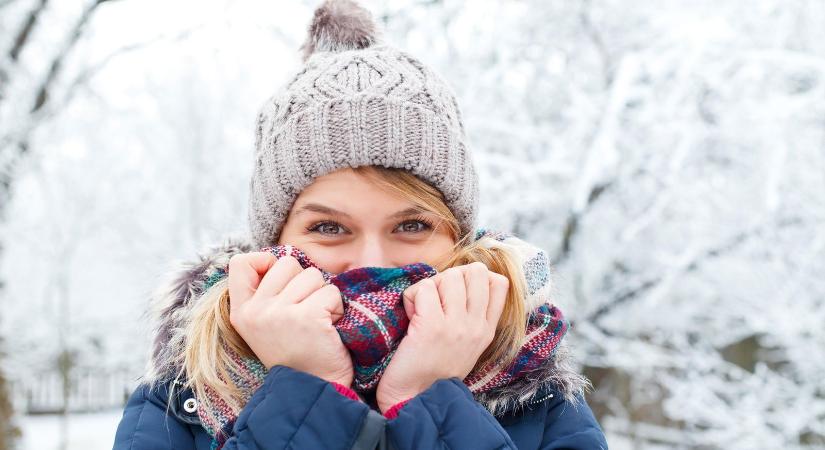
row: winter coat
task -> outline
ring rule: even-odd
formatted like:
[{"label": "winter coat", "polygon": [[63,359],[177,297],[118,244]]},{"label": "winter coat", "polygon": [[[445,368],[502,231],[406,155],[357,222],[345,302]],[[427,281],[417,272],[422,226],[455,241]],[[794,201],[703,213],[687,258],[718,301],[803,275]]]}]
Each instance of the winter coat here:
[{"label": "winter coat", "polygon": [[[394,416],[386,417],[378,411],[373,398],[352,399],[338,391],[332,384],[310,374],[283,366],[272,367],[262,385],[243,408],[223,449],[437,449],[608,449],[603,433],[582,395],[585,379],[575,372],[566,345],[561,345],[541,375],[475,398],[460,378],[441,379],[405,404]],[[142,382],[129,398],[115,436],[114,450],[148,450],[152,449],[209,450],[213,439],[199,423],[197,398],[169,375],[177,372],[173,357],[183,346],[182,330],[207,278],[233,255],[257,250],[249,242],[229,241],[200,256],[199,260],[173,272],[171,282],[154,297],[152,305],[159,323],[152,357]]]}]

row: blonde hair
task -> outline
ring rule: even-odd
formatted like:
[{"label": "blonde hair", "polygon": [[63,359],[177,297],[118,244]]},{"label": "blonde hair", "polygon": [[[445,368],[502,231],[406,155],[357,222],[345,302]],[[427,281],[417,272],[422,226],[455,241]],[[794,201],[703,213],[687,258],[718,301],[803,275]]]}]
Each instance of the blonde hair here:
[{"label": "blonde hair", "polygon": [[[441,261],[432,264],[439,272],[451,267],[482,261],[490,270],[509,278],[509,288],[504,308],[496,329],[495,337],[479,358],[472,372],[492,364],[509,364],[518,352],[525,336],[527,321],[525,310],[526,281],[516,255],[505,246],[484,245],[489,236],[475,241],[471,232],[459,239],[459,223],[438,190],[407,171],[376,166],[362,166],[352,170],[375,182],[378,186],[398,194],[415,205],[437,215],[441,221],[434,228],[446,227],[455,243],[451,250]],[[185,378],[184,388],[192,388],[197,399],[206,399],[205,390],[208,385],[237,413],[243,408],[244,399],[240,387],[233,382],[228,369],[239,366],[229,355],[231,350],[247,358],[255,358],[254,353],[230,324],[228,283],[225,277],[208,289],[197,302],[193,311],[193,319],[187,324],[185,350],[179,357],[181,370],[177,378]]]}]

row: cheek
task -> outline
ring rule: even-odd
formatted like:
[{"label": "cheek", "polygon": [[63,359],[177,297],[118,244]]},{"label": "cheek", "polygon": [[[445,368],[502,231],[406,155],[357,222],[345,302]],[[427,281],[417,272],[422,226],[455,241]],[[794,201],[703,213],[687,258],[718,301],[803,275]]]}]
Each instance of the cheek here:
[{"label": "cheek", "polygon": [[318,266],[323,270],[335,274],[343,272],[346,268],[348,264],[346,257],[346,253],[339,248],[331,248],[309,244],[304,246],[295,245],[300,249]]},{"label": "cheek", "polygon": [[431,241],[424,246],[425,247],[418,252],[418,258],[413,258],[417,260],[412,262],[425,262],[433,266],[437,265],[443,260],[447,259],[452,253],[454,241],[448,236],[434,236]]}]

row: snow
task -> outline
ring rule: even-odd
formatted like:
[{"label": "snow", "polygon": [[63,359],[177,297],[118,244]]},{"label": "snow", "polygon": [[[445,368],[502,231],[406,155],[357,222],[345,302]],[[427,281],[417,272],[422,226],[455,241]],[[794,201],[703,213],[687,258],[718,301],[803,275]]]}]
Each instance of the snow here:
[{"label": "snow", "polygon": [[[509,230],[547,249],[553,258],[559,304],[574,324],[567,337],[596,389],[588,397],[614,448],[825,448],[825,277],[825,2],[818,0],[670,0],[642,3],[613,0],[500,2],[496,0],[364,1],[384,23],[388,40],[428,63],[455,88],[481,182],[480,226]],[[0,142],[28,133],[31,153],[18,167],[0,231],[4,251],[0,259],[0,334],[6,354],[2,362],[21,406],[28,396],[53,407],[61,381],[55,371],[61,349],[70,349],[76,379],[108,380],[106,398],[83,394],[91,402],[119,405],[142,371],[152,342],[145,314],[148,297],[171,267],[225,236],[245,230],[248,178],[252,167],[253,121],[258,108],[300,68],[298,50],[315,2],[226,1],[149,2],[105,2],[74,49],[53,92],[54,110],[31,116],[28,108],[49,56],[78,13],[81,2],[66,2],[52,11],[0,91]],[[72,415],[71,432],[79,445],[108,448],[118,414]],[[26,448],[49,446],[57,426],[53,417],[25,417]],[[0,2],[0,29],[10,29],[34,1]],[[0,173],[12,165],[12,152],[0,147]]]},{"label": "snow", "polygon": [[[68,434],[64,450],[83,450],[111,448],[114,442],[115,431],[122,415],[122,410],[113,410],[109,411],[93,413],[69,415],[67,423]],[[54,415],[39,415],[37,416],[24,416],[20,422],[20,426],[23,436],[20,442],[20,450],[61,450],[60,442],[61,428],[61,417]]]}]

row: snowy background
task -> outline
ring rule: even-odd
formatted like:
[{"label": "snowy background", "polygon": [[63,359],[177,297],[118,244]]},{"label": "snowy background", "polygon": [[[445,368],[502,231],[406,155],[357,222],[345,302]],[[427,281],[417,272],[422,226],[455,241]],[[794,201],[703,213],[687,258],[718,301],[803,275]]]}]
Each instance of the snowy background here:
[{"label": "snowy background", "polygon": [[[456,90],[481,177],[483,225],[509,230],[548,249],[555,262],[558,303],[574,323],[568,338],[596,389],[587,398],[605,430],[612,449],[825,449],[825,0],[393,0],[363,0],[386,29],[387,39],[437,69]],[[316,1],[259,0],[164,1],[0,0],[0,359],[0,368],[17,413],[9,423],[0,400],[0,436],[12,422],[21,434],[18,449],[110,448],[123,403],[144,368],[150,339],[143,315],[148,295],[171,265],[245,227],[247,185],[252,166],[253,124],[258,107],[300,68],[299,49]]]}]

